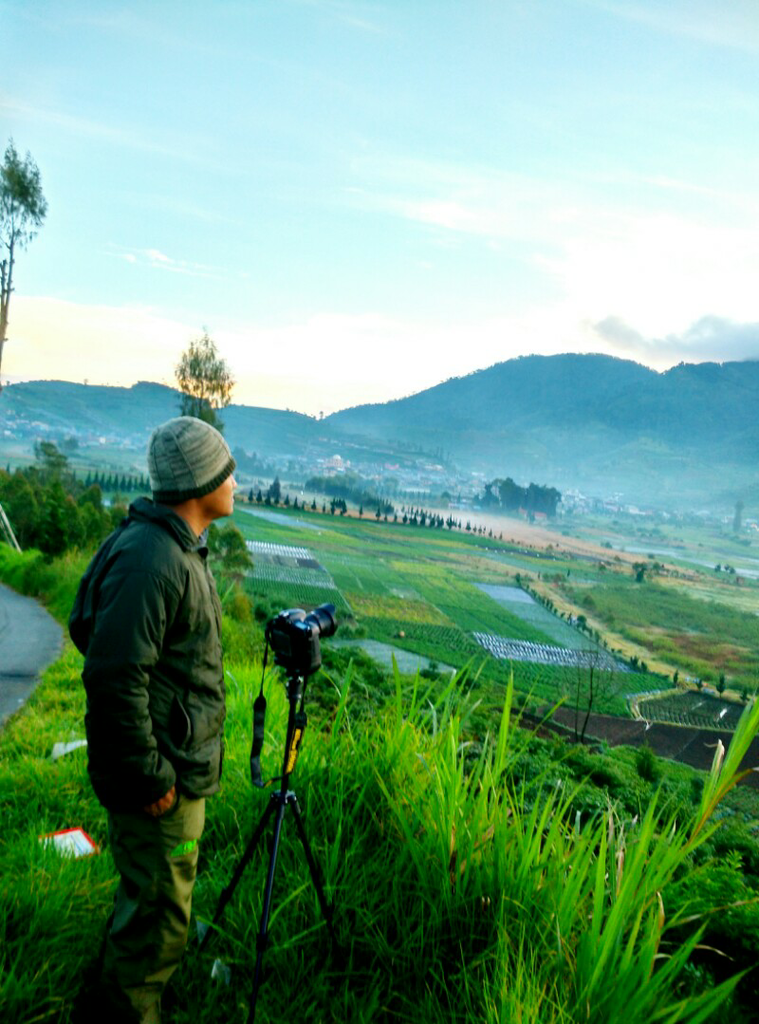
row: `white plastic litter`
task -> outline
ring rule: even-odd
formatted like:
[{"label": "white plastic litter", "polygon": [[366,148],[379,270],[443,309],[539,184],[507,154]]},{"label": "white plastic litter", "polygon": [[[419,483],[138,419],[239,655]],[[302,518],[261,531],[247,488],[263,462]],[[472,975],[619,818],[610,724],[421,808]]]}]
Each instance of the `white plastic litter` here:
[{"label": "white plastic litter", "polygon": [[68,742],[59,742],[55,743],[50,756],[51,760],[55,760],[73,751],[82,747],[87,746],[87,739],[81,739]]},{"label": "white plastic litter", "polygon": [[218,959],[217,958],[212,965],[211,976],[212,980],[218,981],[228,987],[231,982],[231,968]]}]

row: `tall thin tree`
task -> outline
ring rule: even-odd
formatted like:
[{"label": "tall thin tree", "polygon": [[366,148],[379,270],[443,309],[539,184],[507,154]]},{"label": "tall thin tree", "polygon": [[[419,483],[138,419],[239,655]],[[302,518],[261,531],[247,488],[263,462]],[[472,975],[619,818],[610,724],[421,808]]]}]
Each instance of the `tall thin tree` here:
[{"label": "tall thin tree", "polygon": [[[7,338],[8,318],[10,299],[13,289],[13,277],[16,255],[19,249],[24,249],[35,236],[47,213],[47,203],[43,194],[39,169],[28,152],[23,160],[19,156],[11,139],[5,151],[3,162],[0,166],[0,243],[2,247],[2,259],[0,263],[0,371],[2,366],[3,349]],[[2,379],[0,375],[0,390],[2,390]]]},{"label": "tall thin tree", "polygon": [[188,349],[184,351],[176,368],[176,378],[181,392],[180,407],[182,415],[194,416],[222,430],[223,426],[216,410],[229,405],[233,386],[235,382],[225,360],[219,356],[215,344],[205,330],[202,337],[191,342]]}]

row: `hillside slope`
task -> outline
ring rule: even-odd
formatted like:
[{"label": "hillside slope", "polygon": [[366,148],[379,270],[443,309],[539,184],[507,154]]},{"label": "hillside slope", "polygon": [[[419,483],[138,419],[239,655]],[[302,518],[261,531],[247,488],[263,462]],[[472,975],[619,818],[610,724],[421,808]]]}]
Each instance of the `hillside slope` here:
[{"label": "hillside slope", "polygon": [[441,384],[413,396],[381,405],[358,406],[335,414],[325,421],[332,429],[366,436],[409,437],[425,446],[441,446],[455,458],[485,472],[547,480],[565,487],[574,484],[653,495],[708,494],[716,489],[741,491],[757,482],[759,446],[759,362],[683,364],[661,374],[633,362],[605,355],[524,356]]},{"label": "hillside slope", "polygon": [[[179,414],[179,394],[177,390],[158,383],[140,382],[128,388],[80,384],[62,381],[36,381],[7,386],[0,397],[0,429],[33,436],[35,424],[48,426],[53,433],[62,436],[103,436],[110,441],[129,441],[142,446],[156,425]],[[232,447],[240,446],[251,452],[274,454],[292,452],[309,442],[315,434],[315,420],[302,414],[280,410],[231,404],[222,414],[227,439]]]}]

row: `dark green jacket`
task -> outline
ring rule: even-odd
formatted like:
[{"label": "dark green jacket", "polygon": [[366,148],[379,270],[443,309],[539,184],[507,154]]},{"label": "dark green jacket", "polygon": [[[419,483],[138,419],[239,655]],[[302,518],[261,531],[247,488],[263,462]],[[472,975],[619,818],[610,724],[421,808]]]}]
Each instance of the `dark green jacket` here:
[{"label": "dark green jacket", "polygon": [[183,519],[170,509],[140,497],[130,508],[128,519],[102,545],[82,579],[69,624],[72,639],[86,657],[82,676],[87,696],[86,726],[90,775],[97,797],[110,810],[136,810],[157,801],[176,783],[178,790],[192,797],[208,796],[218,789],[221,770],[225,700],[220,633],[221,607],[207,561],[207,551]]}]

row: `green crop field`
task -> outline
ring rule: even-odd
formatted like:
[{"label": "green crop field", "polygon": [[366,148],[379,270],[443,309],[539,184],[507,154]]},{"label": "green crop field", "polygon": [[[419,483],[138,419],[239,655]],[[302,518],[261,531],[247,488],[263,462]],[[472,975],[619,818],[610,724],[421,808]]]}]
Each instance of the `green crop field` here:
[{"label": "green crop field", "polygon": [[759,681],[759,648],[757,644],[757,614],[721,603],[691,597],[688,586],[677,580],[655,578],[638,584],[631,574],[614,573],[592,583],[564,580],[557,587],[558,592],[623,636],[648,648],[651,654],[680,667],[681,672],[713,680],[723,673],[732,678],[735,687],[747,687],[752,691]]}]

